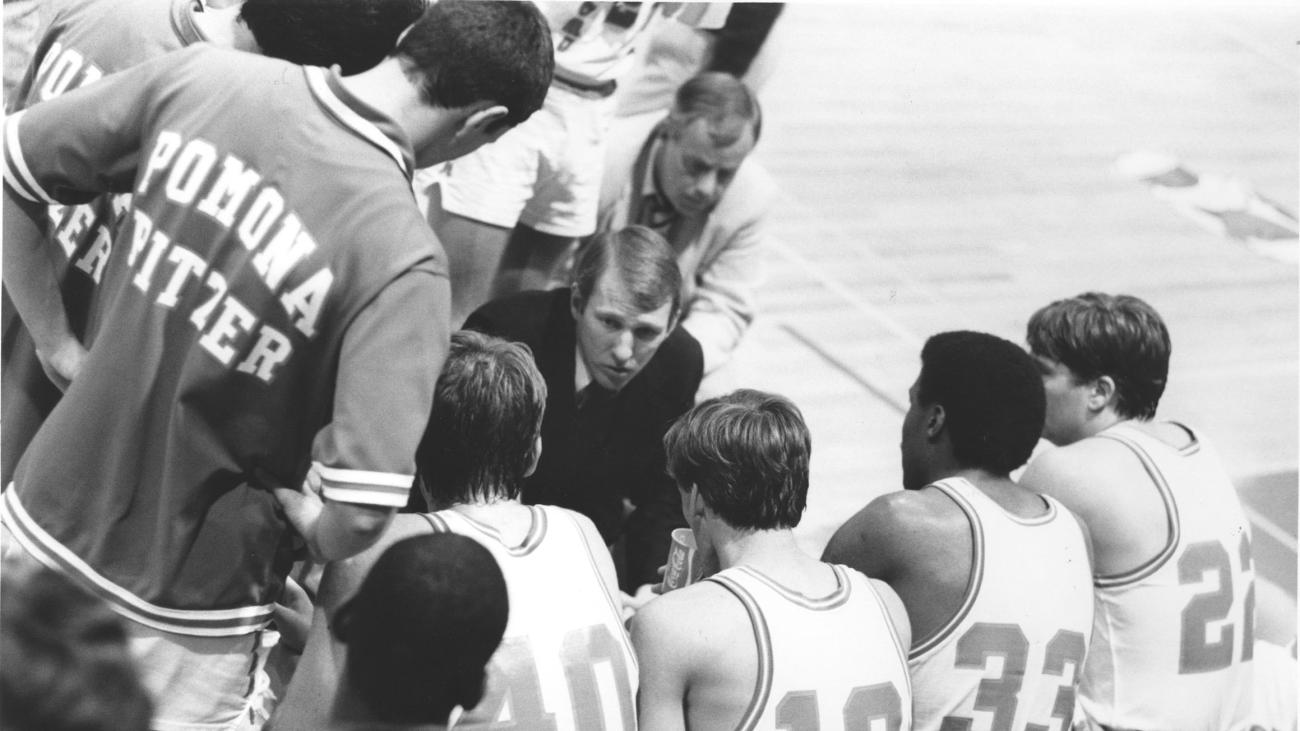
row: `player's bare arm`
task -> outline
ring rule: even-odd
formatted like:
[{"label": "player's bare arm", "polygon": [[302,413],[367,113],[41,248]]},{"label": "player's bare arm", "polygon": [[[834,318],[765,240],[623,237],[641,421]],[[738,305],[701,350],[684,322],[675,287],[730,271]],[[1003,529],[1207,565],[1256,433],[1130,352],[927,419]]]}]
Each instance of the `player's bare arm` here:
[{"label": "player's bare arm", "polygon": [[969,577],[971,544],[969,524],[961,510],[937,489],[892,492],[875,499],[836,531],[822,556],[823,561],[845,564],[889,585],[907,608],[912,638],[925,638],[944,624],[958,608]]},{"label": "player's bare arm", "polygon": [[355,504],[326,500],[314,534],[315,544],[321,558],[326,561],[333,561],[355,555],[373,545],[383,534],[396,512],[396,508]]},{"label": "player's bare arm", "polygon": [[373,565],[391,545],[411,536],[430,532],[428,523],[417,515],[400,515],[395,517],[387,531],[369,548],[352,557],[328,563],[322,573],[310,627],[300,661],[285,696],[286,701],[277,712],[277,725],[286,728],[318,728],[324,726],[337,688],[344,660],[344,646],[331,635],[330,626],[335,611],[354,595]]},{"label": "player's bare arm", "polygon": [[639,728],[649,731],[685,729],[684,711],[688,680],[697,650],[692,646],[699,641],[693,636],[690,616],[677,597],[666,595],[647,604],[633,617],[630,628],[634,651],[638,659],[640,679],[637,699]]},{"label": "player's bare arm", "polygon": [[327,564],[322,575],[316,602],[318,607],[325,610],[327,617],[331,618],[336,610],[355,593],[373,565],[391,545],[406,538],[430,532],[428,521],[417,515],[403,514],[394,517],[387,529],[373,544],[353,556]]},{"label": "player's bare arm", "polygon": [[264,472],[258,479],[269,482],[272,491],[284,510],[286,518],[303,539],[313,560],[324,562],[335,561],[353,556],[374,544],[383,533],[396,512],[396,508],[345,503],[323,498],[308,486],[293,490],[278,484]]},{"label": "player's bare arm", "polygon": [[[741,719],[758,678],[758,662],[751,623],[741,603],[725,589],[708,581],[667,593],[645,605],[633,618],[631,634],[640,669],[640,688],[638,694],[638,727],[644,731],[677,730],[689,727],[695,731],[710,729],[733,729]],[[731,687],[736,681],[746,684],[743,688]],[[735,699],[744,699],[741,705],[732,707]]]},{"label": "player's bare arm", "polygon": [[3,259],[4,285],[20,315],[31,333],[46,372],[59,387],[64,389],[80,369],[87,352],[75,337],[69,324],[53,262],[45,248],[45,206],[22,199],[14,194],[6,182],[4,187],[3,220]]}]

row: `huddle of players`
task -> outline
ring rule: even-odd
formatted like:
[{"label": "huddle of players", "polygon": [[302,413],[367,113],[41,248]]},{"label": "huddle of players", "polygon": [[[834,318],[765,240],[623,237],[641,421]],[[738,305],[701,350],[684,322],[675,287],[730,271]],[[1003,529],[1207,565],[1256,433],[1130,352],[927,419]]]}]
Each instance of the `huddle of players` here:
[{"label": "huddle of players", "polygon": [[[903,491],[884,495],[845,523],[819,561],[799,551],[791,533],[806,505],[811,438],[796,406],[780,396],[745,390],[702,402],[674,424],[665,440],[673,476],[701,551],[712,553],[721,571],[647,603],[624,632],[610,559],[589,519],[565,509],[520,504],[521,483],[536,463],[547,387],[525,346],[469,331],[455,333],[417,459],[422,474],[455,477],[421,481],[434,513],[400,515],[375,547],[325,569],[309,641],[286,698],[272,721],[273,728],[385,728],[450,722],[463,728],[877,728],[1276,729],[1294,727],[1293,666],[1266,643],[1252,644],[1253,575],[1248,552],[1249,529],[1217,458],[1199,433],[1174,422],[1151,422],[1167,373],[1170,338],[1155,310],[1137,298],[1090,293],[1052,303],[1032,315],[1028,331],[1029,353],[1000,338],[977,332],[944,332],[927,341],[902,428]],[[1153,496],[1157,530],[1115,524],[1125,516],[1088,513],[1088,504],[1113,504],[1129,492]],[[1037,457],[1017,485],[1007,475],[1027,460],[1040,433],[1059,447]],[[39,584],[5,596],[6,606],[32,600]]]},{"label": "huddle of players", "polygon": [[[1249,529],[1218,461],[1200,435],[1178,424],[1150,424],[1168,372],[1169,338],[1155,313],[1134,298],[1086,295],[1052,304],[1031,319],[1028,342],[1036,362],[1013,344],[979,333],[944,333],[928,341],[903,428],[904,488],[870,504],[836,533],[821,562],[799,552],[792,535],[806,504],[810,439],[797,408],[779,396],[744,390],[699,404],[668,432],[669,467],[702,552],[716,557],[720,573],[645,605],[625,633],[610,558],[589,519],[566,510],[520,504],[520,484],[535,465],[546,388],[524,348],[464,332],[454,335],[418,460],[422,473],[464,478],[423,482],[439,512],[395,518],[378,543],[356,557],[331,563],[322,581],[312,636],[274,725],[284,729],[371,722],[442,723],[459,706],[458,726],[577,727],[717,727],[818,728],[883,723],[885,728],[1065,727],[1072,722],[1106,728],[1282,727],[1258,712]],[[199,340],[208,353],[251,375],[270,374],[291,352],[263,329],[249,359],[231,362],[228,341],[243,317],[227,303]],[[448,159],[501,133],[502,107],[474,107],[463,120],[467,135],[416,146],[416,165]],[[96,228],[72,214],[63,222],[78,266],[98,282],[107,255]],[[145,290],[169,243],[158,235],[132,245],[136,286]],[[267,284],[283,279],[294,241],[273,238],[258,273]],[[38,93],[87,80],[99,70],[71,66],[53,62]],[[46,179],[7,159],[12,191],[41,201]],[[201,144],[155,146],[152,156],[215,164]],[[315,322],[310,291],[288,305],[283,331]],[[1064,448],[1045,453],[1016,485],[1008,475],[1027,460],[1040,433]],[[157,195],[172,201],[201,198],[185,176],[172,174]],[[85,353],[44,350],[55,376],[75,374]],[[178,244],[168,255],[177,288],[196,271]],[[322,102],[347,95],[322,79],[309,89]],[[209,198],[216,221],[235,207],[214,192]],[[257,221],[225,221],[248,244]],[[316,549],[328,548],[317,523],[304,523]],[[160,86],[147,69],[134,80]]]},{"label": "huddle of players", "polygon": [[[1249,527],[1217,457],[1199,432],[1175,422],[1152,422],[1168,371],[1170,338],[1158,314],[1138,298],[1090,293],[1052,303],[1032,315],[1028,330],[1029,351],[992,335],[967,331],[936,334],[925,345],[902,428],[903,489],[875,500],[837,530],[820,561],[800,551],[792,534],[806,506],[811,439],[797,406],[780,396],[745,389],[702,402],[674,423],[665,438],[670,470],[700,549],[721,568],[701,581],[650,601],[623,630],[611,563],[590,520],[565,509],[520,504],[521,483],[536,462],[546,388],[525,347],[469,331],[456,332],[418,459],[421,474],[461,477],[422,483],[435,513],[399,516],[382,540],[360,556],[327,566],[308,647],[274,723],[277,728],[318,728],[333,718],[408,723],[453,720],[457,728],[817,729],[821,728],[952,729],[1282,729],[1295,724],[1287,689],[1295,676],[1290,659],[1252,637],[1254,575],[1249,556]],[[481,607],[454,633],[397,599],[385,608],[391,619],[364,640],[393,653],[383,664],[339,627],[392,547],[446,533],[467,536],[488,549],[505,575],[500,625],[484,628]],[[1126,525],[1111,512],[1132,492],[1156,505]],[[1034,459],[1018,484],[1008,476],[1028,460],[1040,435],[1058,446]],[[432,607],[470,601],[468,587],[447,585]]]}]

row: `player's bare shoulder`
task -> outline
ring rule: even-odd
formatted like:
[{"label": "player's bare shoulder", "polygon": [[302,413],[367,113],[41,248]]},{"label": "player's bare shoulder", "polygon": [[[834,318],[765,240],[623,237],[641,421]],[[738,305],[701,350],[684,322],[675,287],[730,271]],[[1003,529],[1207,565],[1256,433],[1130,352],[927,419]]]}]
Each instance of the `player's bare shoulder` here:
[{"label": "player's bare shoulder", "polygon": [[695,635],[697,630],[706,629],[712,626],[726,626],[746,616],[744,608],[732,594],[719,583],[711,581],[701,581],[658,596],[641,608],[633,618],[632,625],[634,634],[638,625],[642,628],[672,634],[675,628],[690,628],[689,634]]},{"label": "player's bare shoulder", "polygon": [[1114,506],[1112,502],[1136,473],[1140,475],[1143,469],[1139,460],[1120,443],[1113,440],[1093,437],[1042,452],[1032,460],[1021,477],[1020,484],[1027,488],[1059,499],[1068,507],[1086,519],[1095,512],[1108,510]]},{"label": "player's bare shoulder", "polygon": [[875,499],[845,523],[841,530],[878,535],[903,537],[914,532],[950,528],[966,529],[964,515],[958,506],[940,490],[931,486],[918,490],[901,490],[885,494]]},{"label": "player's bare shoulder", "polygon": [[744,605],[728,590],[717,582],[702,581],[659,596],[642,607],[633,617],[630,629],[638,655],[653,646],[657,651],[668,651],[674,654],[678,662],[684,662],[695,668],[704,667],[719,657],[718,648],[732,647],[747,640],[752,643],[752,630]]},{"label": "player's bare shoulder", "polygon": [[896,576],[898,568],[932,560],[937,556],[931,549],[936,541],[945,542],[945,537],[964,538],[970,534],[966,516],[956,504],[937,488],[928,487],[924,489],[891,492],[876,498],[852,517],[835,532],[822,555],[824,561],[845,564],[872,577]]}]

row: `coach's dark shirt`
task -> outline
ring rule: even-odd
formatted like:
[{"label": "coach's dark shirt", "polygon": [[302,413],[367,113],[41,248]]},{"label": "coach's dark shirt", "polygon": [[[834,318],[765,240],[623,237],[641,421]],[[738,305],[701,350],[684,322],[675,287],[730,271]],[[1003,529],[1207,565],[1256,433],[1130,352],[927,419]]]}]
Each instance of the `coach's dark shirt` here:
[{"label": "coach's dark shirt", "polygon": [[[626,564],[618,567],[624,589],[658,581],[657,568],[665,563],[672,528],[685,526],[677,488],[666,473],[663,436],[673,421],[692,407],[704,365],[699,344],[685,331],[676,327],[643,370],[618,393],[578,411],[575,395],[576,325],[569,306],[569,288],[542,292],[527,292],[490,302],[471,314],[464,327],[529,345],[548,387],[548,396],[542,429],[543,449],[537,469],[524,485],[524,501],[531,504],[552,504],[578,511],[591,518],[608,544],[626,534]],[[636,510],[623,520],[623,498],[630,499]]]}]

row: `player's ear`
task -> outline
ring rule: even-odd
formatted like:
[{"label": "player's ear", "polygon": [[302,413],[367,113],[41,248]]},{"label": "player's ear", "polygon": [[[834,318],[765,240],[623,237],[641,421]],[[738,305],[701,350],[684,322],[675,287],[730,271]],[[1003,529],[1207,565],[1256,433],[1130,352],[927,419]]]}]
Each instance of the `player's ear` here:
[{"label": "player's ear", "polygon": [[583,303],[583,299],[576,285],[571,290],[570,305],[571,313],[576,321],[580,319],[584,308]]},{"label": "player's ear", "polygon": [[472,113],[462,122],[461,135],[474,134],[488,137],[494,141],[511,128],[503,122],[508,115],[508,109],[503,105],[492,105]]},{"label": "player's ear", "polygon": [[925,426],[926,437],[930,439],[935,439],[942,431],[946,422],[946,414],[942,405],[936,404],[928,408]]},{"label": "player's ear", "polygon": [[681,318],[681,309],[679,306],[671,315],[664,331],[665,337],[675,329],[679,323]]},{"label": "player's ear", "polygon": [[530,477],[535,471],[539,462],[543,447],[543,441],[540,432],[535,440],[530,456],[530,462],[524,473],[524,477]]},{"label": "player's ear", "polygon": [[690,516],[696,516],[703,517],[708,508],[701,496],[697,485],[692,484],[689,491],[685,491],[685,513],[689,520]]},{"label": "player's ear", "polygon": [[659,124],[657,132],[663,139],[675,141],[680,138],[681,131],[686,121],[684,115],[673,109],[666,118]]},{"label": "player's ear", "polygon": [[1109,376],[1103,375],[1098,377],[1092,382],[1088,394],[1087,404],[1090,411],[1099,412],[1103,410],[1109,405],[1113,405],[1116,395],[1116,382]]}]

